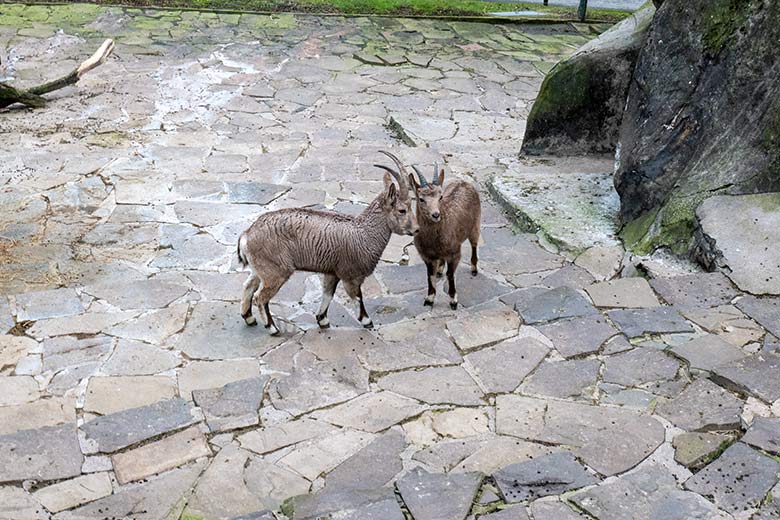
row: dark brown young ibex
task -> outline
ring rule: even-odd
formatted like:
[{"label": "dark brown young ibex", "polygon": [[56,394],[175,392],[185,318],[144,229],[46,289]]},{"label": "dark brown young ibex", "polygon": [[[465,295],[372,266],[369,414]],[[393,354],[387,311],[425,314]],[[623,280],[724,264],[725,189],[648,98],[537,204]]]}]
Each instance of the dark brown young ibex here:
[{"label": "dark brown young ibex", "polygon": [[447,267],[448,290],[451,309],[457,309],[458,301],[455,285],[455,273],[461,257],[461,245],[467,238],[471,245],[471,272],[474,277],[477,273],[477,246],[480,234],[481,203],[478,192],[472,184],[465,181],[457,180],[452,182],[442,191],[444,176],[444,169],[439,170],[438,165],[434,165],[434,174],[431,183],[427,182],[423,174],[413,165],[419,179],[419,184],[411,174],[409,178],[414,187],[417,200],[417,219],[420,229],[413,239],[417,250],[427,267],[428,293],[423,305],[433,306],[436,290],[436,278],[441,278],[445,262]]},{"label": "dark brown young ibex", "polygon": [[361,288],[363,282],[374,270],[392,234],[413,235],[419,230],[412,211],[405,169],[399,160],[389,152],[379,151],[392,159],[399,170],[381,165],[374,165],[386,171],[384,178],[385,189],[357,216],[305,208],[283,209],[262,214],[239,238],[237,253],[241,265],[250,267],[251,273],[244,286],[241,302],[241,314],[248,325],[257,325],[251,309],[253,300],[266,315],[266,326],[272,335],[279,333],[269,310],[269,301],[296,270],[324,273],[324,287],[322,303],[316,317],[319,327],[328,328],[327,312],[338,283],[342,280],[349,297],[359,300],[360,310],[359,320],[364,327],[371,328],[373,324],[364,307]]}]

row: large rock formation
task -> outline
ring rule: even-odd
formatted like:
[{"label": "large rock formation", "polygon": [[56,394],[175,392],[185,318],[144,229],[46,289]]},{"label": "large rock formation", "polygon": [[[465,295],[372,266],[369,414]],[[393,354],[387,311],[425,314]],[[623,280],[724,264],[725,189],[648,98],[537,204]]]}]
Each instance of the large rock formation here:
[{"label": "large rock formation", "polygon": [[545,153],[571,155],[586,153],[612,153],[615,149],[632,72],[655,10],[651,3],[585,45],[569,58],[557,64],[546,77],[528,118],[522,151],[529,154]]},{"label": "large rock formation", "polygon": [[664,245],[682,253],[690,250],[696,222],[695,211],[701,202],[711,196],[755,193],[780,190],[780,53],[777,46],[780,41],[780,3],[775,0],[666,0],[656,14],[636,65],[620,132],[615,185],[621,197],[621,219],[625,223],[623,235],[627,245],[642,252]]}]

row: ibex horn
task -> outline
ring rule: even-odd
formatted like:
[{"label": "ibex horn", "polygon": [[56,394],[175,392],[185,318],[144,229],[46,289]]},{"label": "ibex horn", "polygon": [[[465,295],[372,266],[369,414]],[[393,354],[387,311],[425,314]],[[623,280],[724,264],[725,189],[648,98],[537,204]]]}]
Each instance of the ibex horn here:
[{"label": "ibex horn", "polygon": [[433,181],[433,185],[438,185],[438,164],[436,161],[434,165]]},{"label": "ibex horn", "polygon": [[387,167],[376,165],[374,165],[381,168],[391,173],[395,177],[398,182],[401,194],[404,198],[408,196],[408,190],[409,186],[406,177],[406,170],[401,161],[393,154],[384,150],[379,150],[379,152],[390,158],[396,165],[399,171],[395,172]]},{"label": "ibex horn", "polygon": [[417,167],[416,165],[412,165],[412,167],[417,174],[421,187],[427,187],[428,183],[424,176]]}]

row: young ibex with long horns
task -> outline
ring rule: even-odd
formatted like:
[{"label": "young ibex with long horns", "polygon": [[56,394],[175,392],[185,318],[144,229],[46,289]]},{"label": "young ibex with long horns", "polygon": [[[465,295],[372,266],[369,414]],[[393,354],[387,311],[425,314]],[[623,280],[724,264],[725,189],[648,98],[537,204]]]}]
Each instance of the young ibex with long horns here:
[{"label": "young ibex with long horns", "polygon": [[416,166],[412,166],[419,177],[419,184],[410,173],[409,178],[414,187],[417,200],[417,219],[420,229],[413,239],[417,250],[427,267],[428,292],[423,305],[432,306],[436,295],[436,279],[441,277],[446,262],[448,289],[451,309],[457,309],[458,301],[455,283],[455,273],[461,257],[461,245],[467,238],[471,245],[471,274],[476,277],[478,260],[477,249],[480,233],[481,204],[478,192],[472,184],[465,181],[457,180],[452,182],[442,191],[444,176],[444,169],[439,170],[436,163],[432,182],[428,182]]},{"label": "young ibex with long horns", "polygon": [[241,302],[241,313],[247,325],[257,325],[251,309],[253,300],[266,317],[266,326],[273,336],[279,333],[269,310],[269,301],[295,271],[324,273],[323,297],[316,319],[321,328],[329,327],[327,312],[338,283],[343,280],[348,296],[359,301],[359,322],[368,329],[374,325],[364,307],[361,287],[363,282],[374,270],[392,234],[414,235],[419,228],[413,216],[405,169],[397,157],[387,151],[379,151],[394,160],[398,170],[382,165],[374,165],[384,170],[384,189],[361,214],[355,216],[306,208],[282,209],[263,214],[240,236],[238,244],[238,260],[244,267],[249,266],[252,271],[244,286]]}]

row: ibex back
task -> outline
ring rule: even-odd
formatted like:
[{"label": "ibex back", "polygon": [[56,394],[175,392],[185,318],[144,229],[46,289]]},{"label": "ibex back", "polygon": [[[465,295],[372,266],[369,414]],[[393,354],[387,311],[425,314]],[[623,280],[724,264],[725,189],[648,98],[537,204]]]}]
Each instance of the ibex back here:
[{"label": "ibex back", "polygon": [[252,314],[252,300],[265,313],[266,325],[272,335],[280,333],[269,310],[269,302],[295,271],[324,273],[322,302],[316,317],[319,327],[329,327],[327,312],[338,283],[343,280],[348,296],[359,301],[359,322],[369,329],[373,324],[365,309],[361,288],[363,282],[374,270],[392,234],[414,235],[419,228],[413,216],[405,171],[396,157],[388,152],[381,152],[393,159],[399,170],[380,165],[375,165],[385,170],[384,189],[361,214],[355,216],[306,208],[283,209],[263,214],[240,236],[238,244],[238,259],[241,264],[250,268],[251,273],[244,285],[240,313],[248,325],[255,325],[257,321]]}]

